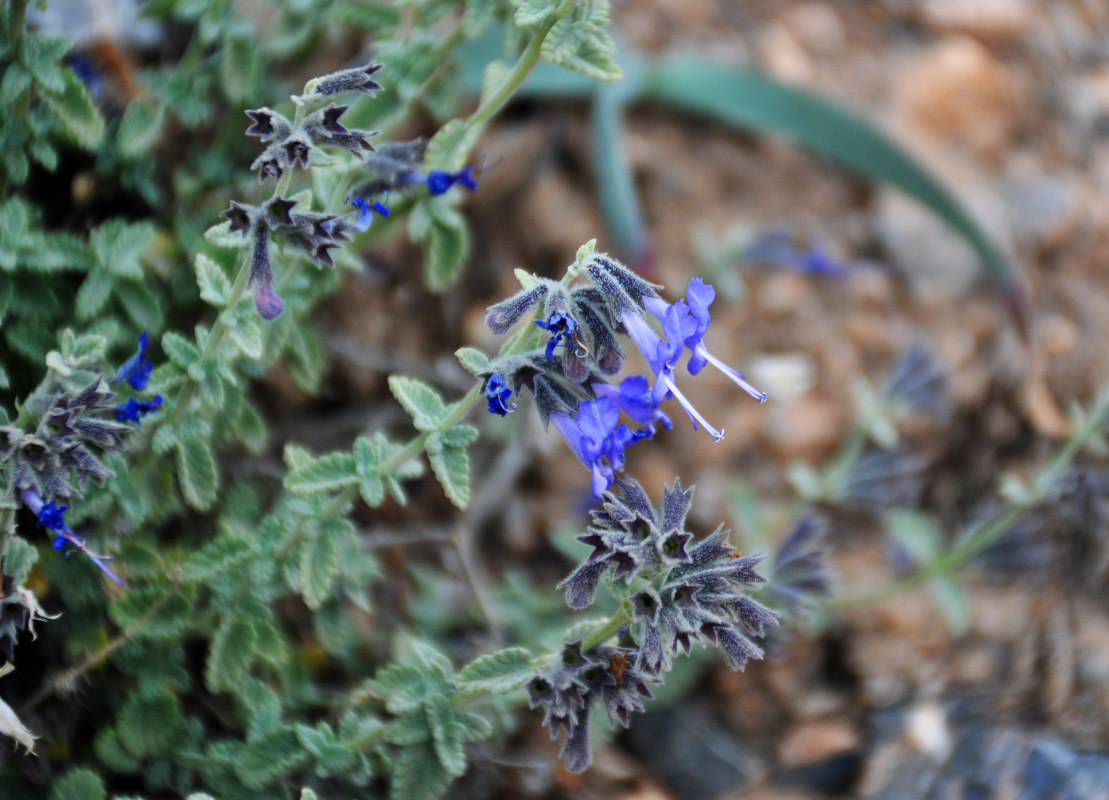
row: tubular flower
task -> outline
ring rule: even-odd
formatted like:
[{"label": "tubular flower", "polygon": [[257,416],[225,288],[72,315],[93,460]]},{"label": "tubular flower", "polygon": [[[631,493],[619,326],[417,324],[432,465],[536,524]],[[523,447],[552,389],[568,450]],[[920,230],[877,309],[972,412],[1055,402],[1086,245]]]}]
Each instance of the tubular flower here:
[{"label": "tubular flower", "polygon": [[125,381],[138,391],[145,390],[154,366],[147,356],[149,348],[149,338],[147,332],[143,331],[138,341],[138,352],[125,362],[119,369],[111,381],[112,385]]},{"label": "tubular flower", "polygon": [[372,224],[375,213],[386,218],[390,216],[390,209],[379,201],[369,201],[363,197],[356,195],[348,195],[347,201],[358,210],[355,226],[359,231],[367,231]]},{"label": "tubular flower", "polygon": [[513,393],[508,386],[504,376],[500,374],[492,374],[486,382],[485,391],[490,413],[506,416],[508,412],[516,409],[517,404],[508,402]]},{"label": "tubular flower", "polygon": [[161,395],[156,395],[151,401],[144,401],[131,398],[124,404],[120,404],[115,407],[115,416],[118,421],[123,422],[140,423],[143,417],[161,409],[163,404],[163,399]]},{"label": "tubular flower", "polygon": [[574,419],[567,413],[557,411],[550,414],[550,418],[571,448],[592,472],[592,488],[595,497],[600,498],[615,480],[615,473],[623,470],[625,462],[624,450],[645,435],[631,431],[625,424],[618,424],[620,409],[618,402],[606,396],[597,400],[582,402]]},{"label": "tubular flower", "polygon": [[86,540],[72,531],[67,525],[63,516],[68,506],[57,506],[53,501],[45,502],[39,493],[31,488],[22,493],[23,504],[37,517],[38,527],[53,531],[56,535],[52,543],[55,550],[63,550],[67,545],[71,545],[77,550],[86,554],[103,573],[119,586],[124,587],[125,583],[104,563],[112,558],[97,554],[88,549]]},{"label": "tubular flower", "polygon": [[702,339],[710,323],[708,308],[715,296],[715,290],[698,278],[692,278],[689,287],[689,299],[672,304],[650,297],[644,299],[643,306],[662,323],[663,337],[659,336],[640,314],[630,307],[621,311],[621,320],[628,333],[646,359],[656,379],[652,392],[655,402],[660,403],[668,396],[673,395],[685,410],[696,428],[698,423],[718,441],[724,437],[724,431],[715,429],[693,405],[677,386],[673,369],[688,348],[691,354],[687,369],[693,374],[697,374],[707,362],[715,366],[760,403],[766,401],[766,394],[752,387],[742,375],[712,355],[703,344]]}]

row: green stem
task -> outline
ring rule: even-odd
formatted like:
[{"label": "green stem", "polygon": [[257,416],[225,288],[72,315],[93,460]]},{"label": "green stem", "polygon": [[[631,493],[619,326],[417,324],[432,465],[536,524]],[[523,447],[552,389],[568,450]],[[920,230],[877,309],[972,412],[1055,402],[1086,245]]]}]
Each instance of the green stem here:
[{"label": "green stem", "polygon": [[1037,475],[1024,498],[968,529],[960,540],[949,552],[932,562],[874,592],[842,596],[832,601],[831,606],[839,608],[869,604],[886,600],[919,586],[935,578],[953,573],[965,566],[968,561],[988,547],[1030,509],[1048,500],[1054,486],[1078,453],[1104,426],[1109,416],[1109,395],[1098,397],[1091,413],[1084,422],[1061,447],[1049,464]]},{"label": "green stem", "polygon": [[4,574],[3,573],[5,562],[9,549],[10,542],[15,533],[15,510],[8,508],[0,509],[0,575]]},{"label": "green stem", "polygon": [[464,124],[465,133],[456,139],[452,148],[442,160],[444,166],[461,160],[467,154],[455,152],[464,142],[473,142],[476,138],[476,132],[481,130],[511,99],[528,78],[540,59],[543,42],[552,29],[573,7],[578,0],[562,0],[547,22],[538,29],[514,66],[504,77],[498,87],[482,100],[478,107],[466,120]]},{"label": "green stem", "polygon": [[631,607],[625,603],[620,610],[601,628],[584,639],[582,646],[583,652],[587,652],[621,633],[632,621]]}]

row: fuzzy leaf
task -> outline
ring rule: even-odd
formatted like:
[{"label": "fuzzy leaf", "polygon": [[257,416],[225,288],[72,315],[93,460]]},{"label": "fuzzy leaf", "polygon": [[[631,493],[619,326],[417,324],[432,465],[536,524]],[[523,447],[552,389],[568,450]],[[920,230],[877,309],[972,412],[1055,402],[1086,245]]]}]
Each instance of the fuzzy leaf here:
[{"label": "fuzzy leaf", "polygon": [[334,536],[330,535],[328,528],[324,526],[306,542],[301,551],[299,572],[300,586],[306,605],[313,610],[318,609],[329,596],[339,569],[338,548]]},{"label": "fuzzy leaf", "polygon": [[378,507],[385,501],[385,482],[375,473],[380,459],[380,452],[373,442],[365,437],[358,437],[353,446],[353,456],[359,481],[360,493],[367,504],[372,507]]},{"label": "fuzzy leaf", "polygon": [[147,152],[160,135],[165,118],[166,106],[160,99],[152,95],[143,95],[131,101],[124,112],[117,133],[117,144],[122,155],[129,159],[136,159]]},{"label": "fuzzy leaf", "polygon": [[183,573],[184,579],[190,581],[208,581],[215,577],[235,568],[246,561],[252,553],[252,545],[247,541],[222,534],[221,536],[199,550],[192,553],[184,564]]},{"label": "fuzzy leaf", "polygon": [[83,83],[75,72],[66,70],[64,74],[64,88],[60,91],[43,91],[41,95],[57,116],[72,139],[83,148],[93,150],[99,143],[104,133],[104,121]]},{"label": "fuzzy leaf", "polygon": [[929,581],[928,586],[940,614],[950,633],[957,638],[968,631],[973,620],[973,603],[972,599],[964,587],[950,576],[939,576]]},{"label": "fuzzy leaf", "polygon": [[82,283],[75,300],[75,311],[78,319],[87,320],[98,314],[107,302],[115,285],[115,279],[112,274],[105,270],[96,270],[87,277]]},{"label": "fuzzy leaf", "polygon": [[183,496],[190,505],[200,510],[207,509],[216,500],[218,475],[212,451],[207,443],[199,439],[184,439],[178,443],[177,453],[178,479]]},{"label": "fuzzy leaf", "polygon": [[169,691],[163,691],[152,697],[145,697],[140,694],[133,694],[124,706],[117,720],[117,731],[119,739],[130,754],[138,758],[155,753],[168,745],[182,721],[180,707],[177,697]]},{"label": "fuzzy leaf", "polygon": [[443,765],[432,742],[422,742],[402,748],[393,763],[394,770],[391,778],[390,796],[391,800],[431,800],[440,796],[454,779]]},{"label": "fuzzy leaf", "polygon": [[428,168],[455,171],[462,168],[484,128],[480,125],[467,127],[461,119],[453,119],[440,128],[428,143],[423,162]]},{"label": "fuzzy leaf", "polygon": [[90,770],[82,768],[69,770],[63,777],[54,782],[50,795],[50,800],[104,800],[106,796],[106,791],[101,780],[98,775]]},{"label": "fuzzy leaf", "polygon": [[447,414],[447,408],[439,394],[424,382],[414,378],[394,375],[387,380],[392,393],[413,418],[415,427],[421,431],[436,431]]},{"label": "fuzzy leaf", "polygon": [[194,344],[176,332],[171,331],[164,334],[161,341],[162,347],[166,354],[172,362],[183,369],[186,369],[200,358],[200,352]]},{"label": "fuzzy leaf", "polygon": [[482,351],[472,347],[464,347],[455,351],[455,355],[462,367],[472,374],[477,375],[485,371],[489,363],[489,357]]},{"label": "fuzzy leaf", "polygon": [[535,675],[531,655],[525,648],[512,647],[482,656],[467,665],[460,671],[456,683],[460,691],[469,694],[485,694],[498,695],[520,688]]},{"label": "fuzzy leaf", "polygon": [[222,308],[227,305],[232,287],[230,281],[219,266],[211,259],[202,253],[198,253],[194,263],[201,298],[208,303],[218,308]]},{"label": "fuzzy leaf", "polygon": [[205,676],[206,682],[211,691],[218,691],[233,686],[245,676],[254,658],[256,635],[253,625],[233,617],[227,617],[221,624],[212,640]]},{"label": "fuzzy leaf", "polygon": [[290,470],[284,481],[286,489],[297,494],[306,495],[320,494],[359,484],[354,455],[338,452],[323,456],[304,465]]},{"label": "fuzzy leaf", "polygon": [[256,64],[256,47],[247,25],[246,30],[236,31],[225,37],[220,53],[219,69],[221,82],[225,95],[234,103],[240,103],[248,97],[253,87],[253,80]]},{"label": "fuzzy leaf", "polygon": [[308,758],[308,753],[301,747],[295,728],[287,727],[273,732],[255,741],[249,743],[235,767],[236,774],[248,788],[259,790],[291,771]]},{"label": "fuzzy leaf", "polygon": [[[466,509],[470,498],[470,466],[467,449],[467,445],[472,438],[467,441],[471,429],[475,438],[478,432],[471,426],[458,426],[443,434],[436,432],[430,435],[425,445],[432,468],[447,496],[458,508]],[[455,445],[454,441],[462,442]]]},{"label": "fuzzy leaf", "polygon": [[427,708],[427,716],[433,736],[433,745],[438,759],[445,770],[454,777],[460,777],[466,770],[466,758],[460,728],[454,721],[453,709],[448,698],[443,695],[432,699]]},{"label": "fuzzy leaf", "polygon": [[929,564],[938,557],[943,547],[942,533],[934,520],[926,514],[908,509],[894,509],[884,515],[886,527],[892,539],[918,564]]}]

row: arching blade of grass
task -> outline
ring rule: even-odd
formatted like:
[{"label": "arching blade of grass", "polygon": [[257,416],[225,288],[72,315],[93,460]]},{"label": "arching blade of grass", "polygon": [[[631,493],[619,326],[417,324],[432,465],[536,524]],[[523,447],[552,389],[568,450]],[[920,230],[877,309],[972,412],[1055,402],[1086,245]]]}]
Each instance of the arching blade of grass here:
[{"label": "arching blade of grass", "polygon": [[834,103],[802,89],[788,86],[754,70],[726,66],[704,59],[672,56],[654,64],[640,86],[643,99],[679,107],[748,129],[780,133],[847,168],[873,180],[895,186],[927,206],[973,247],[997,281],[1011,297],[1018,297],[1021,290],[1015,267],[950,190],[912,155],[874,125]]}]

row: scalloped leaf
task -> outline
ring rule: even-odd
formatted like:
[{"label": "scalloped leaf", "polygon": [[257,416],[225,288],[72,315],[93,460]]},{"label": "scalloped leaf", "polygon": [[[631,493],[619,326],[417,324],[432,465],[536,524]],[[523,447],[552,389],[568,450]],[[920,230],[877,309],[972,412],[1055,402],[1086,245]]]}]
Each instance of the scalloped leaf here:
[{"label": "scalloped leaf", "polygon": [[469,694],[502,694],[516,690],[528,682],[535,674],[531,653],[524,648],[512,647],[481,656],[463,668],[456,677],[456,685],[460,691]]}]

